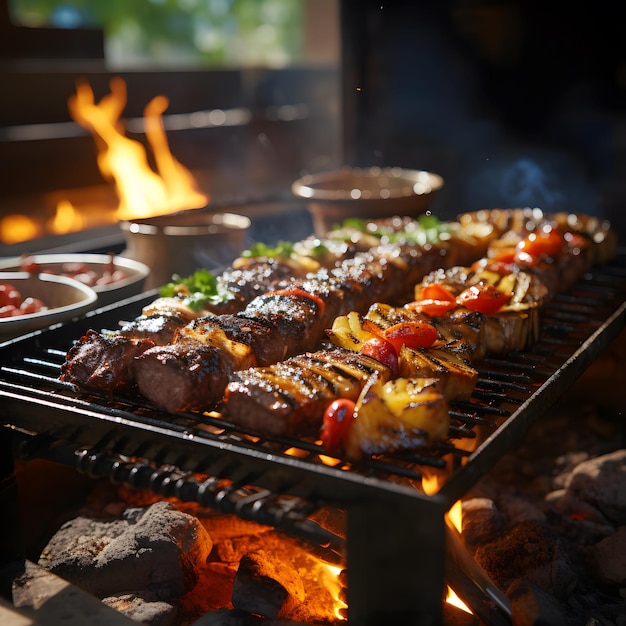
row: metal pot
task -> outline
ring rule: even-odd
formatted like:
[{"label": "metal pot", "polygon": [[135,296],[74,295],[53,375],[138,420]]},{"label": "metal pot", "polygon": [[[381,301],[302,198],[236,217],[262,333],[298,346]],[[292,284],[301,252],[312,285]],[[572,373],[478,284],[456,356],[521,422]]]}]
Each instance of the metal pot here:
[{"label": "metal pot", "polygon": [[156,288],[170,281],[173,274],[188,276],[200,268],[215,269],[229,264],[245,249],[247,232],[250,226],[250,219],[242,215],[230,213],[212,213],[197,210],[131,221],[122,221],[120,225],[126,240],[125,256],[143,263],[150,267],[151,272],[146,283],[146,289]]}]

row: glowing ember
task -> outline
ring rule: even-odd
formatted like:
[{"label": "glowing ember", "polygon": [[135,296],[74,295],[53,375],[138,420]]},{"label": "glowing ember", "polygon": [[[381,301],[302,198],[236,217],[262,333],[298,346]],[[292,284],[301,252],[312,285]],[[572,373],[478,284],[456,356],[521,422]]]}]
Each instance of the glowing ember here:
[{"label": "glowing ember", "polygon": [[57,206],[55,216],[49,221],[47,225],[50,232],[56,234],[61,234],[78,231],[86,227],[86,223],[81,215],[68,200],[61,200]]},{"label": "glowing ember", "polygon": [[10,214],[0,219],[0,233],[2,241],[8,244],[17,244],[38,237],[42,234],[42,228],[39,222],[27,216],[18,214]]},{"label": "glowing ember", "polygon": [[145,147],[139,142],[126,137],[120,130],[120,118],[127,101],[126,83],[118,77],[110,82],[111,93],[96,103],[91,87],[85,83],[78,83],[76,94],[68,102],[70,113],[75,121],[93,133],[98,146],[98,165],[103,176],[114,181],[119,199],[117,219],[130,219],[154,216],[181,210],[201,207],[207,204],[209,197],[198,191],[192,175],[171,153],[162,122],[162,115],[168,105],[168,100],[163,96],[156,96],[144,109],[146,135],[154,156],[157,172],[151,168]]}]

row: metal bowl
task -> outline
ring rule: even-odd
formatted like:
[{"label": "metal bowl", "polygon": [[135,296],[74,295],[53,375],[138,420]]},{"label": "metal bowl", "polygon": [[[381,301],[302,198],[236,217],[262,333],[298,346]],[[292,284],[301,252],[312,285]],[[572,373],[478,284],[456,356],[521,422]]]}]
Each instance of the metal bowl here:
[{"label": "metal bowl", "polygon": [[[101,278],[110,264],[111,256],[104,254],[36,254],[29,257],[38,265],[38,272],[49,273],[59,275],[66,275],[78,266],[84,267],[89,273],[82,279],[78,276],[79,281],[84,282],[94,289],[98,297],[97,306],[105,306],[139,294],[145,289],[146,280],[150,273],[150,269],[144,264],[129,258],[117,255],[112,258],[116,270],[120,272],[121,277],[112,282],[97,285],[97,280]],[[21,258],[4,259],[0,264],[0,271],[22,271]]]},{"label": "metal bowl", "polygon": [[200,268],[213,269],[222,267],[233,261],[246,247],[246,239],[251,223],[248,217],[232,213],[212,213],[201,210],[191,210],[164,216],[124,222],[120,224],[126,240],[126,249],[124,254],[147,265],[151,271],[146,287],[150,289],[159,287],[171,280],[173,274],[184,276],[190,275]]},{"label": "metal bowl", "polygon": [[344,167],[336,170],[305,175],[292,184],[292,191],[297,197],[307,200],[307,207],[312,216],[315,232],[318,236],[322,236],[335,225],[339,225],[349,218],[373,219],[398,215],[403,216],[416,217],[426,211],[430,205],[436,192],[444,186],[443,178],[437,174],[427,171],[406,169],[398,167],[381,167],[359,168]]},{"label": "metal bowl", "polygon": [[30,297],[39,298],[48,308],[39,312],[10,317],[0,318],[0,343],[26,333],[47,327],[56,323],[68,321],[86,312],[95,306],[98,296],[94,290],[83,283],[67,277],[50,274],[31,274],[27,272],[0,272],[0,283],[13,285],[24,299]]}]

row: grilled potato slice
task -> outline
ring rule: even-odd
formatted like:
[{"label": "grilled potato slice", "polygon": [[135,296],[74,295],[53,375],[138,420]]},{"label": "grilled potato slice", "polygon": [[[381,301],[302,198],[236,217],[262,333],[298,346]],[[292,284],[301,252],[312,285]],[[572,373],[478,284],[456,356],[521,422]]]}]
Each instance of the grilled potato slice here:
[{"label": "grilled potato slice", "polygon": [[431,378],[395,379],[384,382],[373,377],[361,393],[355,408],[356,418],[349,431],[344,445],[346,453],[349,457],[356,459],[366,456],[419,448],[433,441],[443,440],[447,435],[449,426],[448,403],[439,390],[439,381]]}]

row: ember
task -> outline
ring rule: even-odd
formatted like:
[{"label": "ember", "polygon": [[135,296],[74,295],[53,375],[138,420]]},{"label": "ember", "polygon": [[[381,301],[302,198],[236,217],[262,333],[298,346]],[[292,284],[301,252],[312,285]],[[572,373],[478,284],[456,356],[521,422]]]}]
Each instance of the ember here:
[{"label": "ember", "polygon": [[[101,599],[103,603],[135,619],[154,624],[166,618],[178,624],[189,624],[206,614],[217,611],[236,611],[243,614],[295,620],[303,623],[334,624],[343,620],[339,578],[341,569],[322,562],[299,542],[268,527],[230,515],[208,511],[194,504],[160,500],[148,492],[136,492],[124,487],[115,488],[107,483],[98,483],[92,492],[81,515],[63,524],[44,548],[39,559],[39,565]],[[28,578],[38,575],[31,571],[14,586],[15,603],[21,606],[28,604]]]}]

